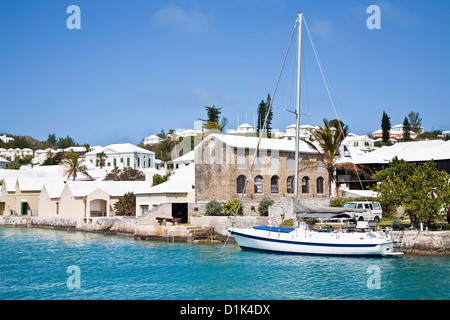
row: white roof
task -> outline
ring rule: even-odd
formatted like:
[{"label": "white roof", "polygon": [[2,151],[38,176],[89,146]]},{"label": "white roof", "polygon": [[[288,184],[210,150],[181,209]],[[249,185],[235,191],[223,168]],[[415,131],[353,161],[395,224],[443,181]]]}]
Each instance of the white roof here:
[{"label": "white roof", "polygon": [[75,197],[82,197],[86,196],[94,191],[99,188],[104,191],[111,196],[122,196],[126,193],[130,192],[137,193],[144,193],[150,189],[150,183],[147,181],[68,181],[66,183]]},{"label": "white roof", "polygon": [[138,192],[144,194],[167,193],[185,193],[194,191],[193,187],[191,187],[195,185],[195,165],[196,164],[192,163],[186,166],[183,166],[174,172],[168,179],[168,181],[155,186],[144,192]]},{"label": "white roof", "polygon": [[253,126],[247,123],[244,123],[240,125],[239,124],[238,128],[253,128]]},{"label": "white roof", "polygon": [[432,140],[428,141],[399,142],[392,146],[384,146],[372,152],[353,158],[353,162],[362,164],[379,163],[389,163],[395,156],[406,161],[414,162],[434,160],[445,160],[450,159],[450,141],[436,140]]},{"label": "white roof", "polygon": [[52,182],[45,182],[42,188],[43,189],[45,188],[50,198],[59,198],[64,187],[65,183],[63,180],[59,179],[56,180]]},{"label": "white roof", "polygon": [[[215,137],[231,147],[243,149],[246,148],[252,149],[256,149],[259,137],[252,137],[232,135],[211,134],[200,143],[196,148],[198,147],[203,143],[212,138]],[[262,138],[259,146],[260,150],[275,150],[291,152],[295,152],[295,140],[276,139]],[[299,141],[299,151],[302,153],[317,153],[317,151],[312,148],[304,141]]]},{"label": "white roof", "polygon": [[113,144],[106,146],[102,148],[98,148],[94,151],[92,151],[85,154],[88,155],[95,155],[100,152],[105,152],[106,154],[111,153],[135,153],[135,152],[139,153],[154,154],[154,152],[136,146],[130,143],[124,143],[122,144]]},{"label": "white roof", "polygon": [[193,150],[171,161],[172,162],[181,162],[194,161],[195,153],[195,151]]},{"label": "white roof", "polygon": [[9,163],[9,161],[1,157],[0,158],[0,162],[7,163]]},{"label": "white roof", "polygon": [[22,178],[17,178],[17,182],[16,182],[19,187],[20,191],[41,191],[45,183],[46,184],[51,185],[53,184],[64,183],[62,179],[54,178],[40,178],[20,177]]}]

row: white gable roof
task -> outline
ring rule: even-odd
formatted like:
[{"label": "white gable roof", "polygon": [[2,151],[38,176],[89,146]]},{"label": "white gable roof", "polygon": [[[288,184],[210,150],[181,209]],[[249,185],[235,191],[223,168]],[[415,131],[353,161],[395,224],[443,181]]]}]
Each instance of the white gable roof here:
[{"label": "white gable roof", "polygon": [[[259,137],[253,137],[230,135],[215,134],[211,134],[200,143],[197,147],[214,137],[220,140],[230,147],[242,149],[247,148],[252,149],[256,149]],[[262,138],[259,146],[260,150],[274,150],[291,152],[295,152],[295,141],[293,140],[276,139]],[[317,153],[317,151],[312,148],[304,141],[300,141],[299,146],[299,151],[302,153]]]},{"label": "white gable roof", "polygon": [[353,162],[362,164],[379,163],[389,163],[395,156],[406,161],[414,162],[434,160],[446,160],[450,159],[450,141],[436,140],[432,140],[429,141],[399,142],[392,146],[384,146],[374,151],[354,158]]},{"label": "white gable roof", "polygon": [[138,192],[142,194],[146,193],[150,194],[163,193],[186,193],[195,191],[192,186],[196,185],[195,184],[195,165],[196,164],[192,163],[186,166],[183,166],[177,170],[168,179],[168,181],[155,186],[144,192]]},{"label": "white gable roof", "polygon": [[104,191],[111,196],[122,196],[126,193],[130,192],[137,193],[144,193],[150,189],[150,183],[147,181],[67,181],[67,185],[70,189],[74,197],[82,197],[86,196],[94,191],[99,188]]},{"label": "white gable roof", "polygon": [[154,154],[154,152],[136,146],[130,143],[124,143],[122,144],[113,144],[106,146],[102,148],[98,148],[94,151],[89,152],[85,155],[94,155],[94,157],[97,153],[104,152],[107,154],[110,153],[137,153]]}]

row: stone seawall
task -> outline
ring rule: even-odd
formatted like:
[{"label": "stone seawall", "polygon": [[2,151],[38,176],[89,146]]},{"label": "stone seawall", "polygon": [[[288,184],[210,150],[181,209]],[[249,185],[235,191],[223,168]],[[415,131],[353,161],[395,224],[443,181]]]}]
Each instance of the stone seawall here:
[{"label": "stone seawall", "polygon": [[[120,217],[110,218],[71,219],[65,218],[50,218],[19,216],[0,216],[0,226],[17,227],[45,228],[92,232],[110,234],[123,234],[132,236],[138,239],[150,239],[172,241],[185,241],[216,240],[234,242],[234,238],[228,235],[227,228],[232,225],[232,220],[228,217],[191,217],[191,225],[173,226],[161,226],[150,224],[145,219]],[[391,231],[392,238],[396,243],[396,249],[407,254],[430,254],[435,255],[450,254],[450,231]],[[237,217],[235,227],[248,227],[255,225],[268,223],[268,217]]]},{"label": "stone seawall", "polygon": [[396,249],[405,253],[406,254],[429,254],[433,255],[450,254],[450,231],[391,231],[391,235],[396,244]]}]

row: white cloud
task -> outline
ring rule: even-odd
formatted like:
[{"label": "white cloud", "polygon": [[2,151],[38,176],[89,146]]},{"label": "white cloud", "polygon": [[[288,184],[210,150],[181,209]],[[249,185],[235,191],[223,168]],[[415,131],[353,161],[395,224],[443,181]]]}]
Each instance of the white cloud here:
[{"label": "white cloud", "polygon": [[164,7],[163,7],[153,14],[152,19],[152,24],[157,27],[173,29],[179,32],[193,36],[198,36],[205,32],[208,28],[211,20],[211,17],[196,8],[190,10],[186,10],[181,7],[173,5],[169,5]]}]

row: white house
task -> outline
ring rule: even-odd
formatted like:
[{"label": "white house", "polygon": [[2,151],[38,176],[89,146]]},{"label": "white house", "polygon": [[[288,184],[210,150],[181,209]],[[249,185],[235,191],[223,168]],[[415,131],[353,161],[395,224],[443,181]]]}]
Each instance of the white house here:
[{"label": "white house", "polygon": [[9,161],[1,157],[0,158],[0,168],[2,168],[8,165]]},{"label": "white house", "polygon": [[7,137],[6,134],[2,134],[4,135],[0,136],[0,140],[4,142],[4,143],[8,143],[9,142],[14,141],[14,138],[10,137]]},{"label": "white house", "polygon": [[86,153],[85,157],[85,161],[95,165],[97,167],[99,167],[99,159],[97,158],[97,154],[103,152],[106,154],[105,167],[109,167],[113,168],[116,167],[120,168],[131,167],[135,169],[155,168],[155,153],[151,151],[141,148],[129,143],[125,143],[123,144],[112,144],[102,148],[98,148],[94,151]]},{"label": "white house", "polygon": [[161,141],[161,138],[156,135],[151,135],[145,138],[144,139],[144,145],[150,145],[158,143]]}]

